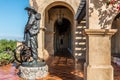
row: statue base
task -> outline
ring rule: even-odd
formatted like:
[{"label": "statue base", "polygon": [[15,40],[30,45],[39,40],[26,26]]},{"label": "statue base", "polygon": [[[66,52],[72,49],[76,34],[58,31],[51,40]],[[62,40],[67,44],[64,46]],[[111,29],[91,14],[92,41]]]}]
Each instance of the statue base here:
[{"label": "statue base", "polygon": [[42,66],[37,67],[39,66],[36,67],[32,67],[20,66],[19,69],[20,70],[18,75],[23,78],[29,80],[34,80],[46,77],[48,74],[48,66],[46,65]]}]

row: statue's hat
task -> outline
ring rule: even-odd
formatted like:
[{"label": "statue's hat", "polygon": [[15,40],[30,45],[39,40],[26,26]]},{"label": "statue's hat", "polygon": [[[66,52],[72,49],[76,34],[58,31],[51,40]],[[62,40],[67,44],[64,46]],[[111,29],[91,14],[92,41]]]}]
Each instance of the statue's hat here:
[{"label": "statue's hat", "polygon": [[37,11],[32,7],[27,7],[24,9],[30,11],[30,10],[36,13]]}]

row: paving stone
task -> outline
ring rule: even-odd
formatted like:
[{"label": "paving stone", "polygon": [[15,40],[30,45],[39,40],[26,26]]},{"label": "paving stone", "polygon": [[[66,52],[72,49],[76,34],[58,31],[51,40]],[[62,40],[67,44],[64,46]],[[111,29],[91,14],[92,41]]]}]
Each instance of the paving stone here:
[{"label": "paving stone", "polygon": [[[84,75],[83,74],[84,71],[79,68],[79,67],[81,63],[74,64],[74,61],[71,59],[67,60],[68,61],[70,61],[71,64],[68,65],[68,64],[64,63],[64,60],[65,61],[66,61],[65,59],[66,58],[62,58],[60,59],[64,59],[63,60],[56,60],[60,58],[58,58],[50,58],[52,59],[50,63],[50,60],[48,64],[49,68],[49,73],[46,77],[41,79],[36,79],[39,80],[83,80]],[[16,67],[12,64],[11,64],[4,66],[0,67],[0,80],[26,80],[24,79],[23,79],[19,77],[18,78],[17,72],[18,74],[18,69],[16,69]],[[112,63],[112,64],[114,68],[114,80],[120,80],[120,66],[119,66],[116,64]],[[58,61],[63,61],[63,62],[63,63],[60,62],[57,62]],[[58,63],[56,65],[56,62]],[[70,62],[67,62],[68,63],[69,63]]]}]

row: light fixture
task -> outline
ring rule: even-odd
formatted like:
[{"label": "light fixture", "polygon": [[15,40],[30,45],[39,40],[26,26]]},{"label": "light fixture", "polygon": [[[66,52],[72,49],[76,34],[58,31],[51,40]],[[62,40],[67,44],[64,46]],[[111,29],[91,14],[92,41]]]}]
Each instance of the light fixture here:
[{"label": "light fixture", "polygon": [[59,13],[57,15],[57,21],[59,25],[61,25],[63,21],[64,14],[62,13],[62,9],[59,9]]}]

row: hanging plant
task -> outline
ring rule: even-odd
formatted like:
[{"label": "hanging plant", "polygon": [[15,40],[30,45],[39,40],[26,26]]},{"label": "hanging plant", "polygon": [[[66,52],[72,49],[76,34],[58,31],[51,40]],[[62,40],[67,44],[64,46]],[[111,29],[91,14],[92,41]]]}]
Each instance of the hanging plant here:
[{"label": "hanging plant", "polygon": [[107,6],[112,5],[112,7],[116,8],[119,12],[120,10],[120,0],[103,0],[106,4]]}]

